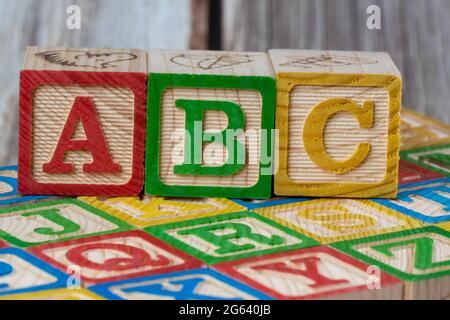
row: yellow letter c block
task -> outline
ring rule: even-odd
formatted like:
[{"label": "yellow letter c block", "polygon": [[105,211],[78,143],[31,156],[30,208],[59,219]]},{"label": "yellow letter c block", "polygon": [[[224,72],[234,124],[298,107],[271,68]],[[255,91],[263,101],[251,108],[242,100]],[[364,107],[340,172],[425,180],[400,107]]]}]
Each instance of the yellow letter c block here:
[{"label": "yellow letter c block", "polygon": [[338,112],[350,112],[357,120],[361,128],[371,128],[373,125],[374,103],[370,101],[365,101],[362,106],[349,99],[339,98],[341,99],[329,99],[318,104],[311,110],[305,120],[303,132],[303,142],[306,152],[311,160],[322,169],[337,174],[342,174],[352,170],[357,167],[365,160],[369,153],[371,147],[370,143],[364,142],[358,144],[354,153],[349,157],[342,161],[337,161],[330,157],[326,149],[324,142],[324,131],[329,118]]}]

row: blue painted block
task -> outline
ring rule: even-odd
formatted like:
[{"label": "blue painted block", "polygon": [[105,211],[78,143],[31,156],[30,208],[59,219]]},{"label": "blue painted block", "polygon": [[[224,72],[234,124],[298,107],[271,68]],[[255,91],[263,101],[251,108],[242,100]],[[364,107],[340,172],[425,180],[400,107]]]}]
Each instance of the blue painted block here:
[{"label": "blue painted block", "polygon": [[446,221],[450,221],[450,178],[442,178],[440,179],[431,180],[415,183],[402,185],[399,189],[397,199],[393,200],[380,199],[372,200],[373,201],[390,208],[405,214],[411,217],[422,221],[429,224],[433,224]]},{"label": "blue painted block", "polygon": [[236,203],[245,207],[249,210],[257,209],[260,208],[273,206],[286,204],[306,201],[312,199],[310,198],[288,197],[276,197],[278,198],[273,198],[266,200],[254,200],[232,199],[228,199]]},{"label": "blue painted block", "polygon": [[14,248],[5,248],[0,250],[0,296],[45,290],[66,287],[68,276],[37,258],[26,252],[20,249]]},{"label": "blue painted block", "polygon": [[0,206],[10,205],[15,204],[24,203],[29,201],[33,201],[52,198],[48,196],[30,196],[28,195],[24,196],[20,195],[17,191],[17,166],[16,165],[12,166],[4,166],[0,167],[0,190],[5,190],[0,193]]},{"label": "blue painted block", "polygon": [[158,300],[162,299],[183,300],[234,300],[257,299],[271,299],[271,298],[259,292],[213,270],[205,268],[196,269],[145,277],[130,279],[100,284],[90,287],[90,290],[108,299],[117,300]]}]

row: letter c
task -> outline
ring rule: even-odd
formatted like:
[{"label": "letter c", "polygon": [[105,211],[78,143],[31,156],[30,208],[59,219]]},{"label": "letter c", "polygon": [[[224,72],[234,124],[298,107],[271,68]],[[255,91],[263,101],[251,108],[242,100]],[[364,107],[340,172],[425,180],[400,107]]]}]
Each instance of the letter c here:
[{"label": "letter c", "polygon": [[371,128],[373,124],[374,105],[372,101],[365,101],[362,107],[350,99],[340,98],[338,99],[329,99],[318,104],[312,109],[306,118],[303,131],[303,142],[306,152],[311,160],[323,170],[336,174],[342,174],[352,170],[361,164],[365,160],[369,153],[371,147],[370,143],[365,142],[358,144],[354,153],[349,157],[342,161],[337,161],[331,158],[326,150],[324,142],[324,130],[329,118],[336,113],[343,111],[350,112],[357,120],[361,128]]}]

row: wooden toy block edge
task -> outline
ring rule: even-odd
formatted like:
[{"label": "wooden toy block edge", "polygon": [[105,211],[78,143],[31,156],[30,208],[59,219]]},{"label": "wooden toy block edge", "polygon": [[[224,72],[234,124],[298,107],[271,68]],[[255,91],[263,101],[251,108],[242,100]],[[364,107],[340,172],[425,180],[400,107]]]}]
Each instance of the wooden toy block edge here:
[{"label": "wooden toy block edge", "polygon": [[[395,198],[397,191],[398,165],[399,159],[399,135],[402,79],[395,75],[374,75],[307,73],[277,73],[276,127],[279,131],[279,144],[275,149],[278,153],[279,169],[277,174],[275,174],[274,191],[276,195],[285,196],[322,196],[366,198],[370,197],[387,198]],[[296,183],[291,180],[287,173],[288,141],[288,125],[289,95],[293,87],[299,85],[333,86],[368,87],[383,87],[389,92],[389,111],[388,132],[386,174],[381,183],[348,183],[344,184],[334,183]]]}]

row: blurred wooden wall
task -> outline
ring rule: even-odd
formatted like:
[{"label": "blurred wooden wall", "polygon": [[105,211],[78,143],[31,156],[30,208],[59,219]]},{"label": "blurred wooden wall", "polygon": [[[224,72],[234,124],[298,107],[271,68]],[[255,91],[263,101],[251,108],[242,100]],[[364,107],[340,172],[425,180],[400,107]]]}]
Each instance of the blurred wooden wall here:
[{"label": "blurred wooden wall", "polygon": [[[450,0],[232,0],[224,0],[223,5],[224,16],[223,33],[223,48],[229,50],[266,50],[272,48],[284,48],[388,51],[402,72],[404,84],[403,97],[403,104],[414,109],[450,123]],[[369,30],[366,26],[367,6],[375,4],[381,8],[382,30]]]},{"label": "blurred wooden wall", "polygon": [[[16,163],[17,159],[17,135],[18,75],[24,51],[28,45],[46,46],[152,48],[184,48],[239,50],[266,50],[272,48],[290,48],[388,51],[402,72],[404,80],[404,104],[417,110],[450,123],[450,0],[223,0],[221,6],[219,0],[12,0],[0,0],[0,86],[2,90],[0,96],[0,164]],[[378,4],[382,10],[382,30],[370,30],[366,27],[367,7],[371,4]],[[82,15],[81,30],[70,30],[66,27],[67,7],[74,4],[80,6]]]}]

